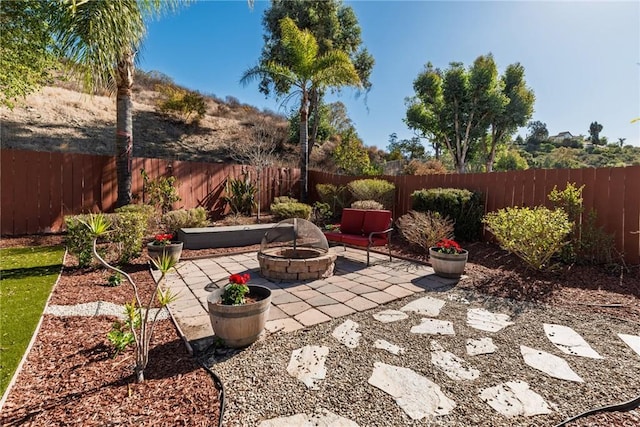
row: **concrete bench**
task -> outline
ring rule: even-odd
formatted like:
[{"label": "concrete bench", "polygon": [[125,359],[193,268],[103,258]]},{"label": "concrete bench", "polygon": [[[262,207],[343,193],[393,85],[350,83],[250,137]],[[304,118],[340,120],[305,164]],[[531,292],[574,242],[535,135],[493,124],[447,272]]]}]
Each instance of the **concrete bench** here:
[{"label": "concrete bench", "polygon": [[194,228],[185,228],[178,230],[177,236],[178,240],[183,241],[183,249],[198,249],[228,247],[236,247],[247,246],[261,243],[265,233],[275,225],[273,222],[266,224],[258,224],[229,226]]},{"label": "concrete bench", "polygon": [[369,251],[371,247],[383,246],[387,246],[389,250],[389,256],[391,261],[391,250],[389,245],[392,221],[392,213],[388,210],[366,210],[346,208],[342,212],[341,222],[339,225],[339,231],[330,231],[324,232],[325,236],[329,242],[336,242],[345,245],[360,247],[365,247],[367,251],[367,266],[370,266],[370,260]]}]

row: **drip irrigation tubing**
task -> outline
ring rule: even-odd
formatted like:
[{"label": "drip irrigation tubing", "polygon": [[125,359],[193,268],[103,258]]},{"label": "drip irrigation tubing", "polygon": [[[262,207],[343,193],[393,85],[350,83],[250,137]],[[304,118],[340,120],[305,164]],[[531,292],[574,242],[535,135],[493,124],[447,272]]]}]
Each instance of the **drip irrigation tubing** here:
[{"label": "drip irrigation tubing", "polygon": [[207,371],[212,378],[216,387],[220,390],[219,396],[218,400],[220,401],[219,416],[218,427],[222,427],[223,423],[223,419],[225,407],[225,393],[224,386],[221,380],[216,373],[207,366],[203,361],[199,361],[201,367]]},{"label": "drip irrigation tubing", "polygon": [[555,426],[556,427],[563,427],[567,424],[581,418],[603,412],[629,411],[636,408],[640,406],[640,395],[635,398],[625,402],[618,404],[610,405],[597,408],[586,411],[566,420]]}]

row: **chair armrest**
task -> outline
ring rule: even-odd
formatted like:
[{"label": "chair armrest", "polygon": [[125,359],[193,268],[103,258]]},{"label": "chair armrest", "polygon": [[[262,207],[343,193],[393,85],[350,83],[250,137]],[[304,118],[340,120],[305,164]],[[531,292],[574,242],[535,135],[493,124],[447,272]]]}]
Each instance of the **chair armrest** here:
[{"label": "chair armrest", "polygon": [[393,228],[389,228],[389,229],[383,231],[375,232],[371,232],[369,235],[369,243],[373,243],[372,239],[374,235],[379,234],[386,234],[391,232],[392,230],[393,232]]}]

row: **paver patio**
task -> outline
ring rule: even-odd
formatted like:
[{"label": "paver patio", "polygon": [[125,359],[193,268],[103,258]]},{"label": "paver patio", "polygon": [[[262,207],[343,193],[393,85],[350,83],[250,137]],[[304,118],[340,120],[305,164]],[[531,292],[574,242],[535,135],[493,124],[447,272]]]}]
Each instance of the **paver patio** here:
[{"label": "paver patio", "polygon": [[[199,348],[208,343],[213,335],[207,308],[207,298],[211,290],[227,285],[229,274],[248,273],[251,277],[250,284],[266,286],[272,290],[272,305],[269,319],[265,327],[267,333],[287,332],[322,323],[358,312],[368,310],[401,298],[427,290],[440,290],[453,286],[457,281],[436,276],[430,267],[420,264],[396,258],[390,262],[385,254],[371,253],[371,265],[366,267],[366,252],[352,248],[332,247],[338,256],[333,276],[313,281],[284,282],[262,278],[259,273],[259,267],[255,252],[201,259],[183,261],[178,264],[176,271],[167,275],[166,284],[179,298],[168,306],[185,339]],[[159,272],[153,272],[157,281]]]}]

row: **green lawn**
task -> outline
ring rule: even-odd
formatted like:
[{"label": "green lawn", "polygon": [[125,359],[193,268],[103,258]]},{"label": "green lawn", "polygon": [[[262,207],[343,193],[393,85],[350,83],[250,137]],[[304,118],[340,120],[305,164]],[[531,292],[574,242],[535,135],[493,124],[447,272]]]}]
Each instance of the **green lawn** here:
[{"label": "green lawn", "polygon": [[35,248],[14,248],[0,249],[0,396],[4,393],[31,338],[48,297],[60,271],[65,248],[59,247],[37,247]]}]

